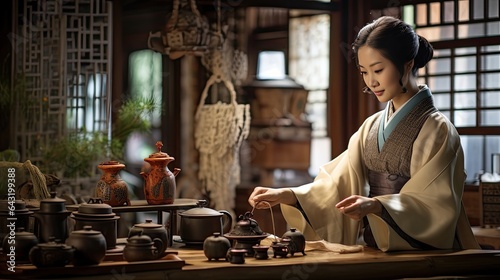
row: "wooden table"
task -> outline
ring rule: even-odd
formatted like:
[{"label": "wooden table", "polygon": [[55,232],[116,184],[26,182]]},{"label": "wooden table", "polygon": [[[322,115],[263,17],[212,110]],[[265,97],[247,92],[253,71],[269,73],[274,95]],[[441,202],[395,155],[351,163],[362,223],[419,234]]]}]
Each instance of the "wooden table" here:
[{"label": "wooden table", "polygon": [[378,250],[367,248],[362,252],[342,254],[322,251],[308,251],[306,257],[296,253],[294,257],[280,258],[273,258],[270,251],[270,258],[266,260],[258,260],[252,257],[247,257],[244,264],[234,264],[224,261],[208,261],[204,255],[201,248],[188,248],[176,244],[177,248],[168,249],[177,251],[177,256],[186,263],[181,267],[155,266],[147,270],[138,271],[137,264],[128,264],[124,262],[118,262],[120,268],[111,270],[107,273],[96,275],[83,275],[86,268],[82,267],[81,274],[66,275],[63,279],[87,279],[91,276],[93,280],[126,279],[167,279],[171,280],[180,279],[229,279],[233,280],[242,279],[295,279],[299,280],[314,279],[387,279],[416,278],[448,279],[457,277],[463,279],[499,279],[500,275],[500,251],[494,250],[434,251],[384,253]]}]

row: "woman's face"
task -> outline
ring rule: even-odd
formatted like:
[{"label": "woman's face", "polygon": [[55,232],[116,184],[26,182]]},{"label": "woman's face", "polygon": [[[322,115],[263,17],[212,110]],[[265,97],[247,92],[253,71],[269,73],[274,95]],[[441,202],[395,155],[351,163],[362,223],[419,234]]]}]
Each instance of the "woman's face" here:
[{"label": "woman's face", "polygon": [[406,97],[402,92],[402,88],[399,82],[401,75],[393,63],[382,55],[378,50],[367,46],[363,46],[358,49],[358,59],[360,71],[365,83],[376,96],[380,102],[388,102],[389,100],[393,100],[394,105],[398,107],[403,104],[404,104]]}]

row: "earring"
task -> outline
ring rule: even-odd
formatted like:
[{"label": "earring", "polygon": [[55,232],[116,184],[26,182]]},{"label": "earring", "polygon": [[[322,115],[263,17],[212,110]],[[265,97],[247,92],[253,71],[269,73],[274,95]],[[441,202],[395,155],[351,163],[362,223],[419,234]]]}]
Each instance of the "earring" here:
[{"label": "earring", "polygon": [[403,93],[407,93],[407,88],[403,86],[402,89],[402,91]]},{"label": "earring", "polygon": [[368,94],[372,94],[373,93],[368,87],[364,87],[362,90],[363,93]]}]

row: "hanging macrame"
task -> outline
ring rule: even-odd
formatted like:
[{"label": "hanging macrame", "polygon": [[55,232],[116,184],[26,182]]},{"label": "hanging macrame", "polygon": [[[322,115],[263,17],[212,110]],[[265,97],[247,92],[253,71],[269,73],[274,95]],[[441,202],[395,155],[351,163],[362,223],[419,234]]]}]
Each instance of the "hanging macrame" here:
[{"label": "hanging macrame", "polygon": [[208,88],[214,83],[215,79],[210,78],[202,94],[201,100],[196,113],[195,119],[196,123],[195,128],[195,146],[199,152],[199,171],[198,176],[205,190],[210,194],[210,198],[217,209],[225,209],[229,211],[234,210],[235,191],[236,185],[240,183],[239,149],[243,140],[247,138],[249,132],[250,120],[250,114],[249,105],[245,104],[237,104],[236,99],[236,94],[232,86],[231,82],[225,81],[231,95],[231,103],[226,103],[218,102],[214,104],[204,104],[207,96]]},{"label": "hanging macrame", "polygon": [[[199,170],[198,177],[202,184],[203,189],[207,192],[214,207],[232,212],[235,205],[235,188],[240,182],[240,173],[239,152],[242,141],[248,137],[250,126],[250,109],[248,104],[237,104],[236,95],[232,79],[237,82],[247,76],[247,64],[246,55],[242,52],[234,51],[222,31],[220,19],[220,1],[217,1],[217,29],[212,32],[213,38],[219,38],[221,41],[202,56],[201,62],[211,73],[202,93],[195,117],[195,146],[199,153]],[[216,83],[223,83],[229,91],[231,98],[230,104],[219,101],[214,104],[205,104],[209,88]]]}]

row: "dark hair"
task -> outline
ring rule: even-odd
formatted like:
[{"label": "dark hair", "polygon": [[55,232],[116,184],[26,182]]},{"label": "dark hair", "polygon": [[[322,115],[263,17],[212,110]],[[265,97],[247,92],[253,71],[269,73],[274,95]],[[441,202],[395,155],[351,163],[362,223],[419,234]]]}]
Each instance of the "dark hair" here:
[{"label": "dark hair", "polygon": [[366,46],[379,50],[383,56],[391,61],[397,67],[402,77],[404,70],[404,64],[414,58],[414,64],[412,70],[413,75],[417,74],[418,69],[423,67],[429,62],[433,55],[433,49],[429,42],[423,37],[415,33],[411,26],[403,21],[393,17],[387,16],[383,16],[364,26],[359,32],[357,37],[352,45],[356,64],[359,68],[358,53],[359,47]]}]

